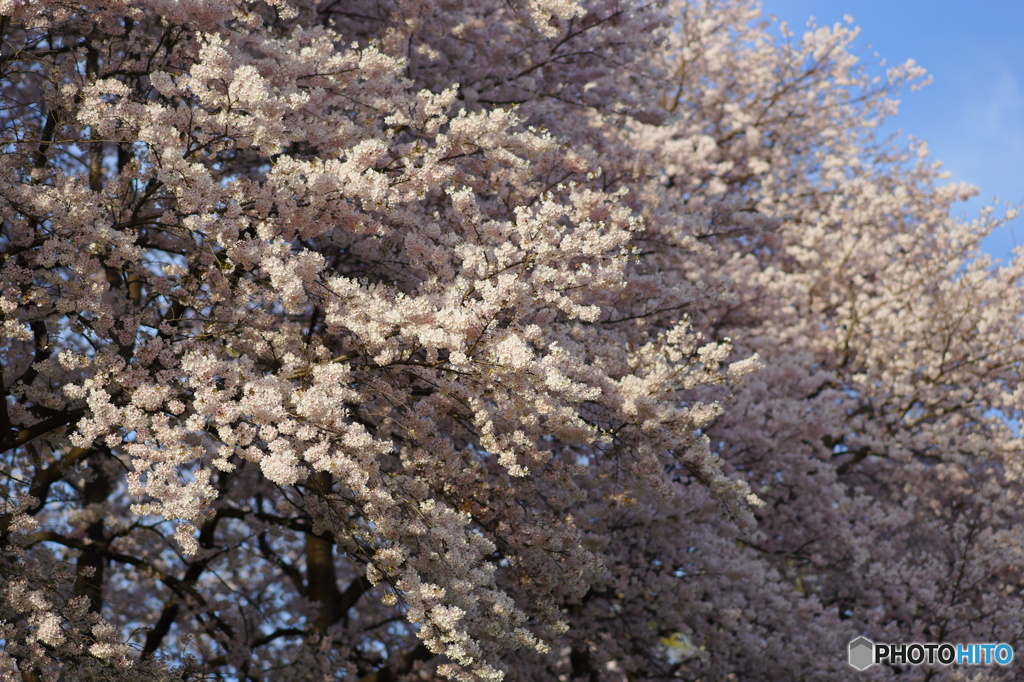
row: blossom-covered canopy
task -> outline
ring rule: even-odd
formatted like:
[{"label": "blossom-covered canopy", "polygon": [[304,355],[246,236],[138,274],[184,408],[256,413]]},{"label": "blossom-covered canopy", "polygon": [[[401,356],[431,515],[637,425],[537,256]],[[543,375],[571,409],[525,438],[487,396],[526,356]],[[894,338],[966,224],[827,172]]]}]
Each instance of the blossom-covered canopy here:
[{"label": "blossom-covered canopy", "polygon": [[[760,22],[757,4],[746,0],[463,0],[236,0],[0,1],[0,377],[5,398],[0,405],[0,678],[16,680],[474,680],[835,679],[847,673],[846,644],[861,633],[887,642],[1022,642],[1021,363],[1024,352],[1024,258],[994,264],[978,247],[1001,219],[956,220],[954,204],[974,190],[949,183],[923,143],[877,140],[872,131],[924,74],[910,62],[876,77],[855,58],[857,31],[847,24],[792,32]],[[904,668],[905,679],[995,679],[1013,669]]]}]

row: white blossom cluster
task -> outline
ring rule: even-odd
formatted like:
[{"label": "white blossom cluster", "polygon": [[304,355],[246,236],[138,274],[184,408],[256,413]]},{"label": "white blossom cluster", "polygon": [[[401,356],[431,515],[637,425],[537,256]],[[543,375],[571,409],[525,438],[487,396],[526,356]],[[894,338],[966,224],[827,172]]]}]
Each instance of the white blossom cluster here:
[{"label": "white blossom cluster", "polygon": [[353,0],[343,3],[183,0],[0,3],[0,366],[3,493],[0,516],[0,679],[505,680],[838,679],[849,633],[867,632],[884,641],[1015,640],[1024,614],[1020,504],[1024,258],[999,266],[978,253],[980,240],[1000,222],[987,213],[971,224],[951,219],[954,204],[972,191],[944,180],[922,144],[903,149],[873,139],[872,130],[895,109],[895,88],[920,85],[924,71],[904,63],[877,80],[853,56],[857,31],[845,24],[771,33],[753,1],[514,0]]}]

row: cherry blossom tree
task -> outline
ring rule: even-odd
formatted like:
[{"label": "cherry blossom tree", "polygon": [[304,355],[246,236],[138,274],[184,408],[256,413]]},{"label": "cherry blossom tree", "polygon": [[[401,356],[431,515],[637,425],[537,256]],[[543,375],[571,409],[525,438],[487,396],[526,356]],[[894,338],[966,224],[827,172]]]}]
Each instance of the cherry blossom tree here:
[{"label": "cherry blossom tree", "polygon": [[[834,679],[846,673],[846,642],[862,632],[882,641],[1023,641],[1020,433],[1024,258],[995,264],[978,245],[1001,222],[988,212],[971,223],[953,217],[971,188],[949,184],[923,143],[879,139],[873,131],[925,74],[910,62],[877,77],[857,60],[852,26],[812,27],[800,37],[760,20],[758,5],[742,0],[641,3],[625,0],[268,2],[203,0],[67,3],[0,0],[0,281],[3,508],[0,512],[0,674],[11,680],[459,680]],[[965,679],[979,670],[923,667],[898,670],[907,679]]]}]

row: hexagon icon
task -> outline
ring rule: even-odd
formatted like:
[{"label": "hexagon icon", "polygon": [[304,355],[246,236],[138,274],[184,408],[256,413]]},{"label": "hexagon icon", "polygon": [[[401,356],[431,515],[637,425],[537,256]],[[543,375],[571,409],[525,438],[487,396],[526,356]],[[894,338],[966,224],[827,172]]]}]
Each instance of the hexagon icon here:
[{"label": "hexagon icon", "polygon": [[860,636],[853,640],[849,644],[849,664],[857,670],[864,670],[874,664],[873,655],[874,643],[866,637]]}]

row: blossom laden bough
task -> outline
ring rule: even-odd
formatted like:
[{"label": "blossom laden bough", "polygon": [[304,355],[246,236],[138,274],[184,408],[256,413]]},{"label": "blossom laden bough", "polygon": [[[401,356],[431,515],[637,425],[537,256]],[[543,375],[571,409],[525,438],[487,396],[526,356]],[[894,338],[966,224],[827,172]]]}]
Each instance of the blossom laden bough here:
[{"label": "blossom laden bough", "polygon": [[163,3],[13,4],[2,10],[0,236],[5,504],[1,518],[0,671],[34,681],[70,671],[79,679],[629,679],[839,675],[851,631],[903,642],[985,632],[1012,643],[1019,614],[1018,438],[1022,259],[998,268],[977,252],[994,219],[958,224],[949,211],[969,190],[946,185],[922,146],[906,152],[873,141],[871,131],[893,108],[892,92],[924,75],[908,63],[875,84],[849,51],[857,32],[842,24],[772,39],[749,2],[642,5],[616,0],[532,3]]}]

